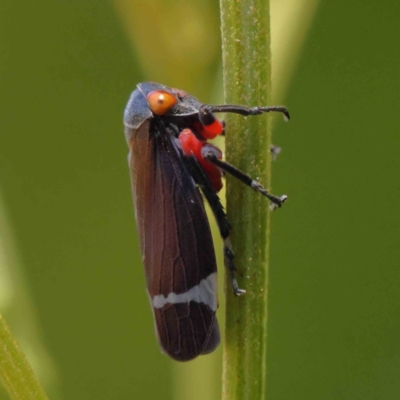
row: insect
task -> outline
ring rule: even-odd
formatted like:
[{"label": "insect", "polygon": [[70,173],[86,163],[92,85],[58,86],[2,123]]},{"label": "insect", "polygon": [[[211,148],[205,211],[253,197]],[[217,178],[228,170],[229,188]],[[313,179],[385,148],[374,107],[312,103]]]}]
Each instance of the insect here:
[{"label": "insect", "polygon": [[224,242],[224,253],[225,263],[229,271],[234,295],[242,295],[245,291],[239,288],[235,276],[234,256],[229,240],[230,226],[217,193],[222,187],[222,173],[230,174],[266,197],[279,208],[288,196],[277,197],[271,194],[259,183],[243,172],[222,160],[222,151],[207,141],[224,132],[224,124],[213,113],[235,113],[246,116],[278,111],[288,120],[290,115],[284,106],[246,107],[235,105],[206,105],[184,91],[153,82],[139,83],[131,95],[124,113],[125,134],[129,149],[128,157],[137,225],[149,297],[155,320],[157,337],[162,350],[172,358],[179,361],[188,361],[202,354],[207,354],[215,350],[220,340],[216,311],[218,307],[217,290],[217,270],[215,254],[209,225],[200,191],[211,207]]}]

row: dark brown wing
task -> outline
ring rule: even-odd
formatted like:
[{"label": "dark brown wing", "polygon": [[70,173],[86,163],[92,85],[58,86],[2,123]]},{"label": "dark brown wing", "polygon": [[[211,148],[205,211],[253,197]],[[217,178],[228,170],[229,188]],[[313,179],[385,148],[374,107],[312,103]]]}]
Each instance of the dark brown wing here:
[{"label": "dark brown wing", "polygon": [[214,249],[209,225],[201,196],[186,168],[172,137],[167,132],[149,133],[150,124],[147,120],[131,137],[130,147],[131,151],[129,159],[136,216],[149,296],[153,308],[160,345],[169,356],[180,361],[190,360],[203,353],[211,352],[219,343],[218,325],[215,316],[217,307],[216,264]]}]

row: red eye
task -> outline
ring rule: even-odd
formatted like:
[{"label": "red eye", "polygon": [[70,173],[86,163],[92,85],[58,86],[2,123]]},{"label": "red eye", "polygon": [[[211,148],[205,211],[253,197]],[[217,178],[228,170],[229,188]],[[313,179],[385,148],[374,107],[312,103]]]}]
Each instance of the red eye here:
[{"label": "red eye", "polygon": [[168,92],[160,90],[150,92],[147,96],[147,100],[149,104],[150,108],[152,112],[158,115],[163,115],[178,102],[175,96]]}]

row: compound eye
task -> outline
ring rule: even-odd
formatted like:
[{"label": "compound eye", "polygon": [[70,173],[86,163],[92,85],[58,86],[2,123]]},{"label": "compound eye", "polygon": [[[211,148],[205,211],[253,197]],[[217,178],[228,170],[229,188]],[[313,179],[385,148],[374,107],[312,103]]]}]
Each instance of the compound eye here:
[{"label": "compound eye", "polygon": [[172,94],[168,92],[160,90],[150,92],[147,96],[147,100],[149,104],[150,108],[152,112],[158,115],[162,115],[164,114],[177,103],[176,97]]}]

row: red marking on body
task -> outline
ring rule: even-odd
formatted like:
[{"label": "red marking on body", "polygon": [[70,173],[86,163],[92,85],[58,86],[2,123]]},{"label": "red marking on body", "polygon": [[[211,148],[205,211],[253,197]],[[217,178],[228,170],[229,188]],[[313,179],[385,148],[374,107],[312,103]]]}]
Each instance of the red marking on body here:
[{"label": "red marking on body", "polygon": [[214,122],[208,125],[205,125],[204,127],[205,131],[210,135],[206,138],[208,139],[212,139],[216,137],[218,135],[222,133],[224,128],[222,122],[218,119],[216,118]]},{"label": "red marking on body", "polygon": [[202,150],[205,146],[209,147],[212,152],[216,155],[218,159],[222,159],[222,154],[221,150],[211,144],[206,142],[206,140],[203,141],[198,139],[190,129],[185,129],[180,133],[179,138],[183,151],[186,156],[194,156],[198,161],[200,165],[203,169],[209,178],[213,188],[218,192],[222,189],[223,185],[222,180],[222,174],[219,168],[205,159],[202,154]]},{"label": "red marking on body", "polygon": [[214,138],[222,133],[224,129],[223,123],[219,119],[215,119],[215,121],[208,125],[203,125],[199,122],[195,124],[196,131],[206,140],[210,139],[214,139]]}]

